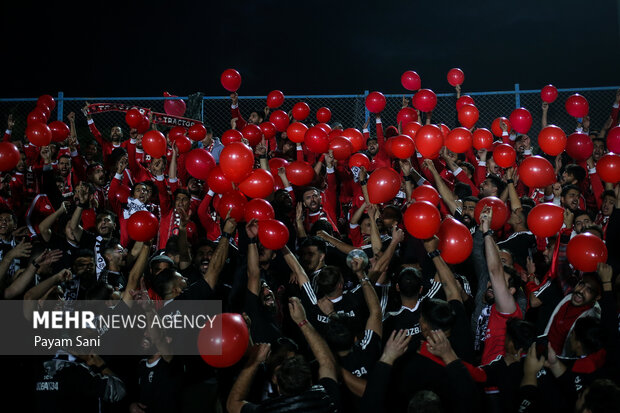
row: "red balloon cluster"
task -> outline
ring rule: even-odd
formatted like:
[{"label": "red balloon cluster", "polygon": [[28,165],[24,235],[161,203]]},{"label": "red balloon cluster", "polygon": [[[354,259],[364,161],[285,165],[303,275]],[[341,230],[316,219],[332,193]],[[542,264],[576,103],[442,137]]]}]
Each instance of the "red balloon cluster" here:
[{"label": "red balloon cluster", "polygon": [[329,142],[327,133],[323,129],[316,127],[309,128],[305,134],[304,139],[305,144],[308,149],[314,153],[319,154],[328,152],[329,148]]},{"label": "red balloon cluster", "polygon": [[222,74],[220,80],[223,87],[230,92],[236,92],[240,88],[241,82],[241,75],[237,70],[233,69],[226,69]]},{"label": "red balloon cluster", "polygon": [[281,91],[277,90],[272,90],[267,96],[267,106],[272,109],[275,109],[279,107],[283,104],[284,100],[284,95]]},{"label": "red balloon cluster", "polygon": [[459,111],[462,106],[467,105],[467,104],[475,106],[475,105],[474,101],[472,97],[468,95],[464,95],[460,97],[459,97],[456,102],[456,106],[457,112]]},{"label": "red balloon cluster", "polygon": [[477,128],[473,133],[473,139],[472,143],[474,148],[477,150],[481,149],[485,149],[490,150],[492,146],[493,142],[493,135],[488,129],[484,128]]},{"label": "red balloon cluster", "polygon": [[277,131],[275,126],[272,122],[268,121],[263,121],[259,126],[262,132],[262,133],[267,140],[272,138],[276,136]]},{"label": "red balloon cluster", "polygon": [[379,204],[387,202],[395,198],[400,189],[401,183],[400,175],[393,169],[388,167],[381,167],[374,170],[368,179],[367,185],[369,200],[372,204]]},{"label": "red balloon cluster", "polygon": [[589,106],[588,102],[585,97],[579,94],[575,94],[566,99],[565,106],[566,112],[570,115],[576,118],[583,118],[588,114],[589,110]]},{"label": "red balloon cluster", "polygon": [[390,146],[390,150],[394,157],[401,159],[408,159],[413,155],[415,151],[415,147],[413,139],[406,135],[398,135],[388,140],[391,142]]},{"label": "red balloon cluster", "polygon": [[57,120],[49,123],[49,127],[52,133],[52,142],[61,142],[68,138],[70,134],[70,130],[69,126],[65,123]]},{"label": "red balloon cluster", "polygon": [[189,152],[185,157],[185,166],[189,174],[195,178],[201,180],[206,181],[209,175],[209,172],[216,166],[215,160],[211,154],[211,153],[204,149],[198,148]]},{"label": "red balloon cluster", "polygon": [[440,128],[435,125],[429,124],[430,125],[425,125],[420,128],[415,135],[415,144],[418,151],[424,158],[434,158],[438,156],[440,150],[443,145],[443,136]]},{"label": "red balloon cluster", "polygon": [[289,140],[296,143],[300,143],[304,142],[304,138],[308,129],[306,125],[300,122],[293,122],[288,126],[287,131],[287,136]]},{"label": "red balloon cluster", "polygon": [[276,110],[270,114],[269,121],[275,125],[277,132],[282,132],[286,131],[290,121],[288,114],[282,110]]},{"label": "red balloon cluster", "polygon": [[259,168],[252,171],[239,185],[239,189],[247,196],[251,198],[267,198],[274,190],[274,185],[275,183],[272,174],[264,169]]},{"label": "red balloon cluster", "polygon": [[302,121],[304,120],[309,116],[310,112],[310,108],[308,104],[304,102],[297,102],[293,107],[291,111],[292,114],[294,119],[298,121]]},{"label": "red balloon cluster", "polygon": [[564,222],[564,209],[557,205],[550,203],[542,203],[535,206],[528,214],[527,221],[528,229],[535,235],[542,238],[558,234]]},{"label": "red balloon cluster", "polygon": [[243,143],[236,142],[230,144],[224,148],[220,154],[219,163],[223,172],[232,182],[236,183],[240,182],[251,172],[254,165],[254,155],[251,149]]},{"label": "red balloon cluster", "polygon": [[441,252],[441,256],[446,263],[451,264],[457,264],[465,261],[470,255],[473,249],[473,238],[468,228],[462,223],[450,216],[447,216],[440,225],[437,234],[439,241],[438,248]]},{"label": "red balloon cluster", "polygon": [[502,117],[500,117],[495,119],[492,123],[491,130],[493,134],[497,137],[502,137],[503,132],[501,128],[500,123],[502,120],[507,126],[507,133],[509,133],[512,131],[512,127],[511,123],[508,118]]},{"label": "red balloon cluster", "polygon": [[459,127],[454,129],[448,133],[445,139],[445,146],[451,151],[457,153],[464,153],[471,148],[473,139],[472,134],[469,130],[463,127]]},{"label": "red balloon cluster", "polygon": [[567,140],[566,149],[567,154],[572,158],[577,161],[583,161],[587,159],[592,155],[593,151],[593,143],[587,134],[576,132],[568,136]]},{"label": "red balloon cluster", "polygon": [[42,95],[38,98],[37,103],[37,107],[46,107],[49,111],[53,110],[56,106],[56,103],[54,99],[51,95],[47,94],[46,95]]},{"label": "red balloon cluster", "polygon": [[417,132],[422,126],[421,124],[415,121],[414,122],[406,123],[402,129],[402,133],[406,135],[415,140],[415,135],[416,137]]},{"label": "red balloon cluster", "polygon": [[409,107],[405,107],[400,110],[397,115],[397,123],[403,125],[405,125],[411,122],[417,121],[418,119],[417,113],[414,108]]},{"label": "red balloon cluster", "polygon": [[231,129],[224,132],[221,137],[221,141],[224,146],[227,146],[232,143],[237,142],[241,142],[243,137],[243,133],[239,131],[234,129]]},{"label": "red balloon cluster", "polygon": [[567,141],[566,135],[560,127],[553,125],[548,125],[539,132],[538,139],[539,146],[547,155],[556,156],[563,152],[566,147]]},{"label": "red balloon cluster", "polygon": [[429,185],[422,185],[415,188],[412,193],[412,198],[416,201],[426,201],[437,207],[440,199],[438,191],[433,187]]},{"label": "red balloon cluster", "polygon": [[48,114],[44,110],[44,108],[40,107],[36,107],[36,108],[32,110],[29,114],[27,118],[27,126],[37,123],[46,123],[48,119]]},{"label": "red balloon cluster", "polygon": [[231,181],[225,176],[219,165],[217,165],[212,168],[207,177],[207,182],[208,188],[214,192],[219,194],[223,194],[234,189]]},{"label": "red balloon cluster", "polygon": [[200,141],[206,138],[207,132],[206,128],[203,124],[199,123],[195,123],[194,125],[190,126],[187,132],[187,135],[191,140],[196,141]]},{"label": "red balloon cluster", "polygon": [[266,248],[273,250],[279,250],[285,246],[289,239],[289,232],[286,226],[281,222],[275,219],[268,219],[259,221],[258,226],[259,226],[258,237],[261,244]]},{"label": "red balloon cluster", "polygon": [[311,165],[307,162],[303,161],[293,161],[286,166],[286,174],[287,178],[291,184],[298,186],[304,186],[310,184],[313,180],[315,176],[315,172]]},{"label": "red balloon cluster", "polygon": [[530,130],[532,123],[532,118],[531,114],[527,109],[523,108],[514,109],[510,116],[510,123],[512,127],[517,133],[526,134]]},{"label": "red balloon cluster", "polygon": [[497,230],[503,227],[507,220],[509,216],[509,212],[507,207],[505,203],[497,197],[490,196],[482,199],[477,203],[474,212],[474,216],[477,223],[480,224],[480,214],[485,207],[488,206],[492,209],[491,229]]},{"label": "red balloon cluster", "polygon": [[401,76],[401,83],[404,88],[410,91],[415,91],[421,88],[421,80],[419,75],[414,71],[405,71]]},{"label": "red balloon cluster", "polygon": [[419,239],[428,239],[435,235],[439,229],[441,218],[439,211],[434,205],[426,201],[416,201],[408,207],[403,216],[403,220],[406,228],[410,235]]},{"label": "red balloon cluster", "polygon": [[503,168],[508,168],[514,165],[516,158],[516,151],[511,145],[507,144],[498,144],[493,151],[493,159],[497,165]]},{"label": "red balloon cluster", "polygon": [[140,111],[139,109],[135,108],[131,108],[126,112],[125,116],[125,120],[129,127],[137,129],[140,125],[142,121],[145,117]]},{"label": "red balloon cluster", "polygon": [[264,220],[270,219],[274,219],[275,213],[272,205],[267,201],[260,198],[256,198],[249,201],[245,207],[244,216],[245,222],[250,222],[250,220],[255,219],[259,221]]},{"label": "red balloon cluster", "polygon": [[232,190],[222,195],[217,206],[217,211],[221,218],[226,217],[230,210],[230,217],[234,219],[238,222],[242,221],[247,203],[247,198],[240,191],[236,190]]},{"label": "red balloon cluster", "polygon": [[147,242],[151,240],[156,236],[159,226],[159,222],[155,215],[148,211],[137,211],[130,216],[127,222],[127,229],[130,239],[140,242]]},{"label": "red balloon cluster", "polygon": [[554,168],[548,160],[540,156],[532,156],[525,158],[519,167],[519,176],[523,183],[530,188],[543,188],[554,183],[556,180]]},{"label": "red balloon cluster", "polygon": [[247,325],[242,315],[233,313],[224,313],[220,315],[216,315],[213,325],[206,325],[199,333],[197,346],[202,359],[209,365],[216,368],[224,368],[232,366],[241,360],[246,352],[249,342],[249,333]]},{"label": "red balloon cluster", "polygon": [[541,98],[544,102],[551,103],[555,101],[558,95],[558,91],[557,90],[554,86],[550,84],[543,87],[541,91]]},{"label": "red balloon cluster", "polygon": [[365,103],[367,109],[372,113],[379,113],[383,111],[386,105],[386,98],[381,92],[373,91],[366,96]]},{"label": "red balloon cluster", "polygon": [[578,270],[586,272],[592,272],[596,271],[599,262],[606,262],[608,257],[608,251],[606,245],[601,239],[594,235],[589,233],[583,233],[575,236],[570,240],[567,246],[567,257],[570,263]]},{"label": "red balloon cluster", "polygon": [[603,181],[608,183],[615,184],[620,181],[620,155],[609,153],[599,159],[596,165],[596,170],[600,177]]},{"label": "red balloon cluster", "polygon": [[449,84],[454,87],[458,85],[461,85],[464,81],[465,76],[464,73],[461,69],[457,68],[452,68],[454,69],[450,69],[447,75],[447,79]]},{"label": "red balloon cluster", "polygon": [[353,146],[349,140],[341,136],[336,136],[329,144],[329,149],[332,150],[334,158],[337,160],[346,160],[350,157],[353,152]]},{"label": "red balloon cluster", "polygon": [[46,123],[42,122],[39,122],[28,125],[26,129],[26,135],[28,139],[33,145],[41,147],[49,145],[52,140],[52,131]]},{"label": "red balloon cluster", "polygon": [[181,126],[176,126],[172,128],[171,128],[169,132],[168,133],[168,137],[170,141],[174,143],[177,139],[183,136],[185,136],[186,132],[185,128]]},{"label": "red balloon cluster", "polygon": [[354,153],[349,159],[349,168],[358,167],[362,167],[362,166],[368,171],[370,168],[370,161],[368,157],[364,154],[362,153]]},{"label": "red balloon cluster", "polygon": [[20,154],[18,149],[13,143],[9,142],[0,142],[0,171],[4,172],[9,171],[16,167],[20,160]]},{"label": "red balloon cluster", "polygon": [[161,132],[154,130],[150,130],[143,136],[142,140],[142,144],[144,151],[152,157],[157,159],[162,157],[166,154],[167,148],[165,136]]},{"label": "red balloon cluster", "polygon": [[414,107],[422,112],[432,112],[437,104],[437,96],[432,90],[428,89],[420,89],[413,97],[412,102]]},{"label": "red balloon cluster", "polygon": [[331,110],[326,107],[322,107],[317,110],[316,116],[317,120],[321,123],[327,123],[330,121],[331,117]]},{"label": "red balloon cluster", "polygon": [[468,129],[472,128],[478,120],[479,116],[479,112],[477,108],[470,104],[464,104],[458,111],[458,119],[462,126]]}]

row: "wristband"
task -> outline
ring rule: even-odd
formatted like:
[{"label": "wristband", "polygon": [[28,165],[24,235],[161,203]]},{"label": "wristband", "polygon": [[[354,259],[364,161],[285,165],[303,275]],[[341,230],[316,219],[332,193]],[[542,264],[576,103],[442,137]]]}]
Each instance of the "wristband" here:
[{"label": "wristband", "polygon": [[429,258],[433,259],[434,258],[440,256],[441,253],[440,250],[436,249],[437,250],[432,251],[427,254]]},{"label": "wristband", "polygon": [[88,209],[90,208],[90,204],[88,203],[78,203],[78,207],[82,208],[83,209]]},{"label": "wristband", "polygon": [[232,234],[225,232],[223,232],[222,235],[222,237],[229,239],[231,238]]},{"label": "wristband", "polygon": [[369,278],[366,276],[360,279],[360,283],[364,282],[365,281],[369,283],[369,284],[371,283]]},{"label": "wristband", "polygon": [[360,180],[359,183],[362,187],[363,186],[367,184],[367,180]]},{"label": "wristband", "polygon": [[35,268],[37,271],[40,267],[40,264],[39,264],[35,261],[33,259],[32,264]]},{"label": "wristband", "polygon": [[256,244],[257,242],[257,237],[252,237],[254,238],[249,238],[248,243],[249,244]]},{"label": "wristband", "polygon": [[308,322],[307,318],[306,320],[305,318],[304,320],[298,323],[297,324],[299,328],[300,326],[300,328],[307,324]]},{"label": "wristband", "polygon": [[508,179],[507,182],[507,184],[514,184],[514,180],[512,179]]},{"label": "wristband", "polygon": [[483,237],[490,236],[488,235],[493,235],[494,233],[495,232],[491,229],[489,229],[489,230],[483,233]]},{"label": "wristband", "polygon": [[413,178],[409,175],[405,175],[404,177],[404,181],[407,182],[412,182],[413,180]]},{"label": "wristband", "polygon": [[266,154],[262,154],[257,157],[260,159],[267,159],[267,155]]}]

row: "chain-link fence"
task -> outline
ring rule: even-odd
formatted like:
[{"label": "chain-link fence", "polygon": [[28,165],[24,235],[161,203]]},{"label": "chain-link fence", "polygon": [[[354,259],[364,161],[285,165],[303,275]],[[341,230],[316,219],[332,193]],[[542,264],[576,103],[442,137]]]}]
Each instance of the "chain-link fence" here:
[{"label": "chain-link fence", "polygon": [[[520,91],[517,84],[515,90],[494,92],[463,92],[473,98],[480,114],[476,127],[490,128],[492,121],[496,118],[502,116],[508,117],[514,108],[521,106],[527,108],[532,114],[533,124],[529,134],[535,146],[536,138],[541,128],[541,105],[540,90],[528,90]],[[612,87],[559,89],[558,99],[551,104],[548,113],[548,123],[560,126],[569,135],[575,128],[577,121],[565,112],[564,103],[570,94],[579,93],[586,97],[590,106],[591,129],[600,130],[608,118],[618,87]],[[324,106],[330,108],[332,115],[331,123],[339,122],[345,127],[362,128],[369,115],[365,107],[365,93],[357,95],[307,95],[288,96],[280,109],[290,111],[295,103],[304,101],[311,107],[311,114],[306,123],[314,123],[316,110]],[[50,119],[61,119],[66,121],[66,116],[71,112],[76,113],[77,132],[80,140],[91,138],[85,119],[81,111],[87,101],[91,103],[109,103],[114,102],[148,108],[156,112],[164,113],[164,103],[167,98],[159,97],[146,97],[82,98],[66,97],[60,92],[56,98],[57,106],[52,112]],[[185,115],[202,121],[212,127],[215,136],[219,136],[231,126],[230,97],[206,97],[198,94],[188,97],[180,97],[188,102],[188,107],[199,108]],[[0,99],[0,122],[6,122],[8,115],[12,114],[15,124],[12,135],[16,138],[24,136],[28,114],[36,105],[36,97],[25,99]],[[455,94],[438,94],[438,103],[432,115],[432,123],[444,123],[451,128],[458,126]],[[108,136],[111,128],[119,124],[127,134],[128,129],[122,112],[106,112],[92,115],[96,125],[104,136]],[[396,116],[402,105],[403,95],[411,103],[411,93],[406,95],[398,94],[386,94],[387,102],[386,107],[381,115],[384,125],[396,125]],[[242,97],[238,98],[241,115],[247,118],[252,111],[264,112],[267,97],[261,96]],[[375,133],[371,120],[371,134]]]}]

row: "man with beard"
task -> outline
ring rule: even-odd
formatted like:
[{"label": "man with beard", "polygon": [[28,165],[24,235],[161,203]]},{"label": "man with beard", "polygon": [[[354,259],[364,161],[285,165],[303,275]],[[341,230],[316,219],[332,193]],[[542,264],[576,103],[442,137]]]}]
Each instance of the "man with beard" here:
[{"label": "man with beard", "polygon": [[[573,184],[569,184],[563,187],[562,187],[559,199],[560,206],[564,208],[569,209],[573,211],[580,209],[580,204],[581,192],[578,186]],[[556,198],[554,198],[554,203],[557,203]]]},{"label": "man with beard", "polygon": [[103,254],[106,264],[106,268],[100,273],[99,281],[111,285],[114,289],[123,290],[127,285],[127,278],[123,272],[126,265],[127,255],[128,251],[120,245],[118,239],[110,239],[103,248]]},{"label": "man with beard", "polygon": [[580,234],[584,232],[588,228],[594,224],[592,217],[587,211],[577,209],[573,214],[574,218],[573,227],[575,234]]},{"label": "man with beard", "polygon": [[600,211],[598,214],[594,223],[598,225],[602,226],[603,232],[606,233],[607,226],[611,215],[614,209],[616,202],[616,193],[612,190],[606,190],[602,195],[602,201]]},{"label": "man with beard", "polygon": [[98,209],[103,209],[105,205],[107,197],[107,193],[106,188],[107,180],[105,172],[102,164],[98,162],[95,162],[88,165],[86,169],[86,174],[87,182],[91,184],[95,190],[95,198],[98,204]]},{"label": "man with beard", "polygon": [[[248,246],[247,269],[248,282],[245,297],[245,301],[244,310],[251,320],[250,329],[252,340],[259,343],[269,343],[275,346],[278,339],[282,334],[278,321],[276,319],[278,311],[275,295],[265,280],[261,279],[261,260],[257,243],[258,239],[258,225],[257,220],[253,219],[246,226],[246,232],[249,240]],[[275,252],[267,250],[272,254]]]},{"label": "man with beard", "polygon": [[367,148],[366,153],[371,163],[368,173],[380,167],[391,167],[391,160],[385,148],[385,139],[398,134],[398,130],[394,135],[395,128],[391,126],[386,131],[386,136],[384,136],[382,122],[380,116],[377,114],[376,121],[376,136],[371,136],[366,128],[367,123],[363,131],[367,140],[366,144]]},{"label": "man with beard", "polygon": [[224,147],[219,138],[213,138],[213,130],[210,125],[204,124],[207,134],[203,140],[199,142],[198,147],[202,147],[212,154],[215,160],[216,164],[219,164],[219,160],[220,154]]},{"label": "man with beard", "polygon": [[92,250],[82,249],[76,255],[71,269],[73,277],[69,281],[65,281],[62,287],[65,294],[63,298],[67,301],[76,300],[81,300],[85,299],[86,292],[95,285],[97,281],[94,255]]},{"label": "man with beard", "polygon": [[231,117],[234,122],[235,120],[235,126],[232,128],[239,130],[243,129],[246,125],[251,124],[258,125],[263,122],[266,113],[257,111],[252,111],[246,121],[241,114],[239,109],[238,102],[238,94],[235,92],[230,95],[231,101]]},{"label": "man with beard", "polygon": [[299,250],[300,263],[312,284],[314,285],[316,276],[320,273],[321,269],[325,267],[325,262],[327,247],[325,241],[318,237],[307,237],[302,243]]},{"label": "man with beard", "polygon": [[92,135],[95,139],[102,149],[103,158],[104,164],[114,149],[120,147],[122,143],[123,132],[120,126],[113,126],[110,131],[110,141],[104,140],[102,135],[96,127],[93,120],[91,115],[87,114],[88,102],[86,102],[86,106],[83,108],[83,112],[86,117],[88,126]]}]

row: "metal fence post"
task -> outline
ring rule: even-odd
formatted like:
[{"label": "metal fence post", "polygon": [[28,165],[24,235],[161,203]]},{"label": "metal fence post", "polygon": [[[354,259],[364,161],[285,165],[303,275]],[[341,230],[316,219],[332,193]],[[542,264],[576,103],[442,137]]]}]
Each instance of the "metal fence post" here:
[{"label": "metal fence post", "polygon": [[369,111],[366,107],[365,102],[366,98],[369,94],[369,92],[370,91],[366,90],[364,92],[364,103],[363,101],[365,114],[364,118],[364,122],[368,119],[370,115]]},{"label": "metal fence post", "polygon": [[201,122],[204,122],[204,100],[205,102],[204,96],[201,100]]},{"label": "metal fence post", "polygon": [[57,103],[57,120],[62,121],[63,119],[63,109],[64,97],[64,93],[61,91],[58,92]]},{"label": "metal fence post", "polygon": [[520,87],[519,83],[515,83],[515,102],[516,108],[520,108],[521,107],[520,96]]}]

